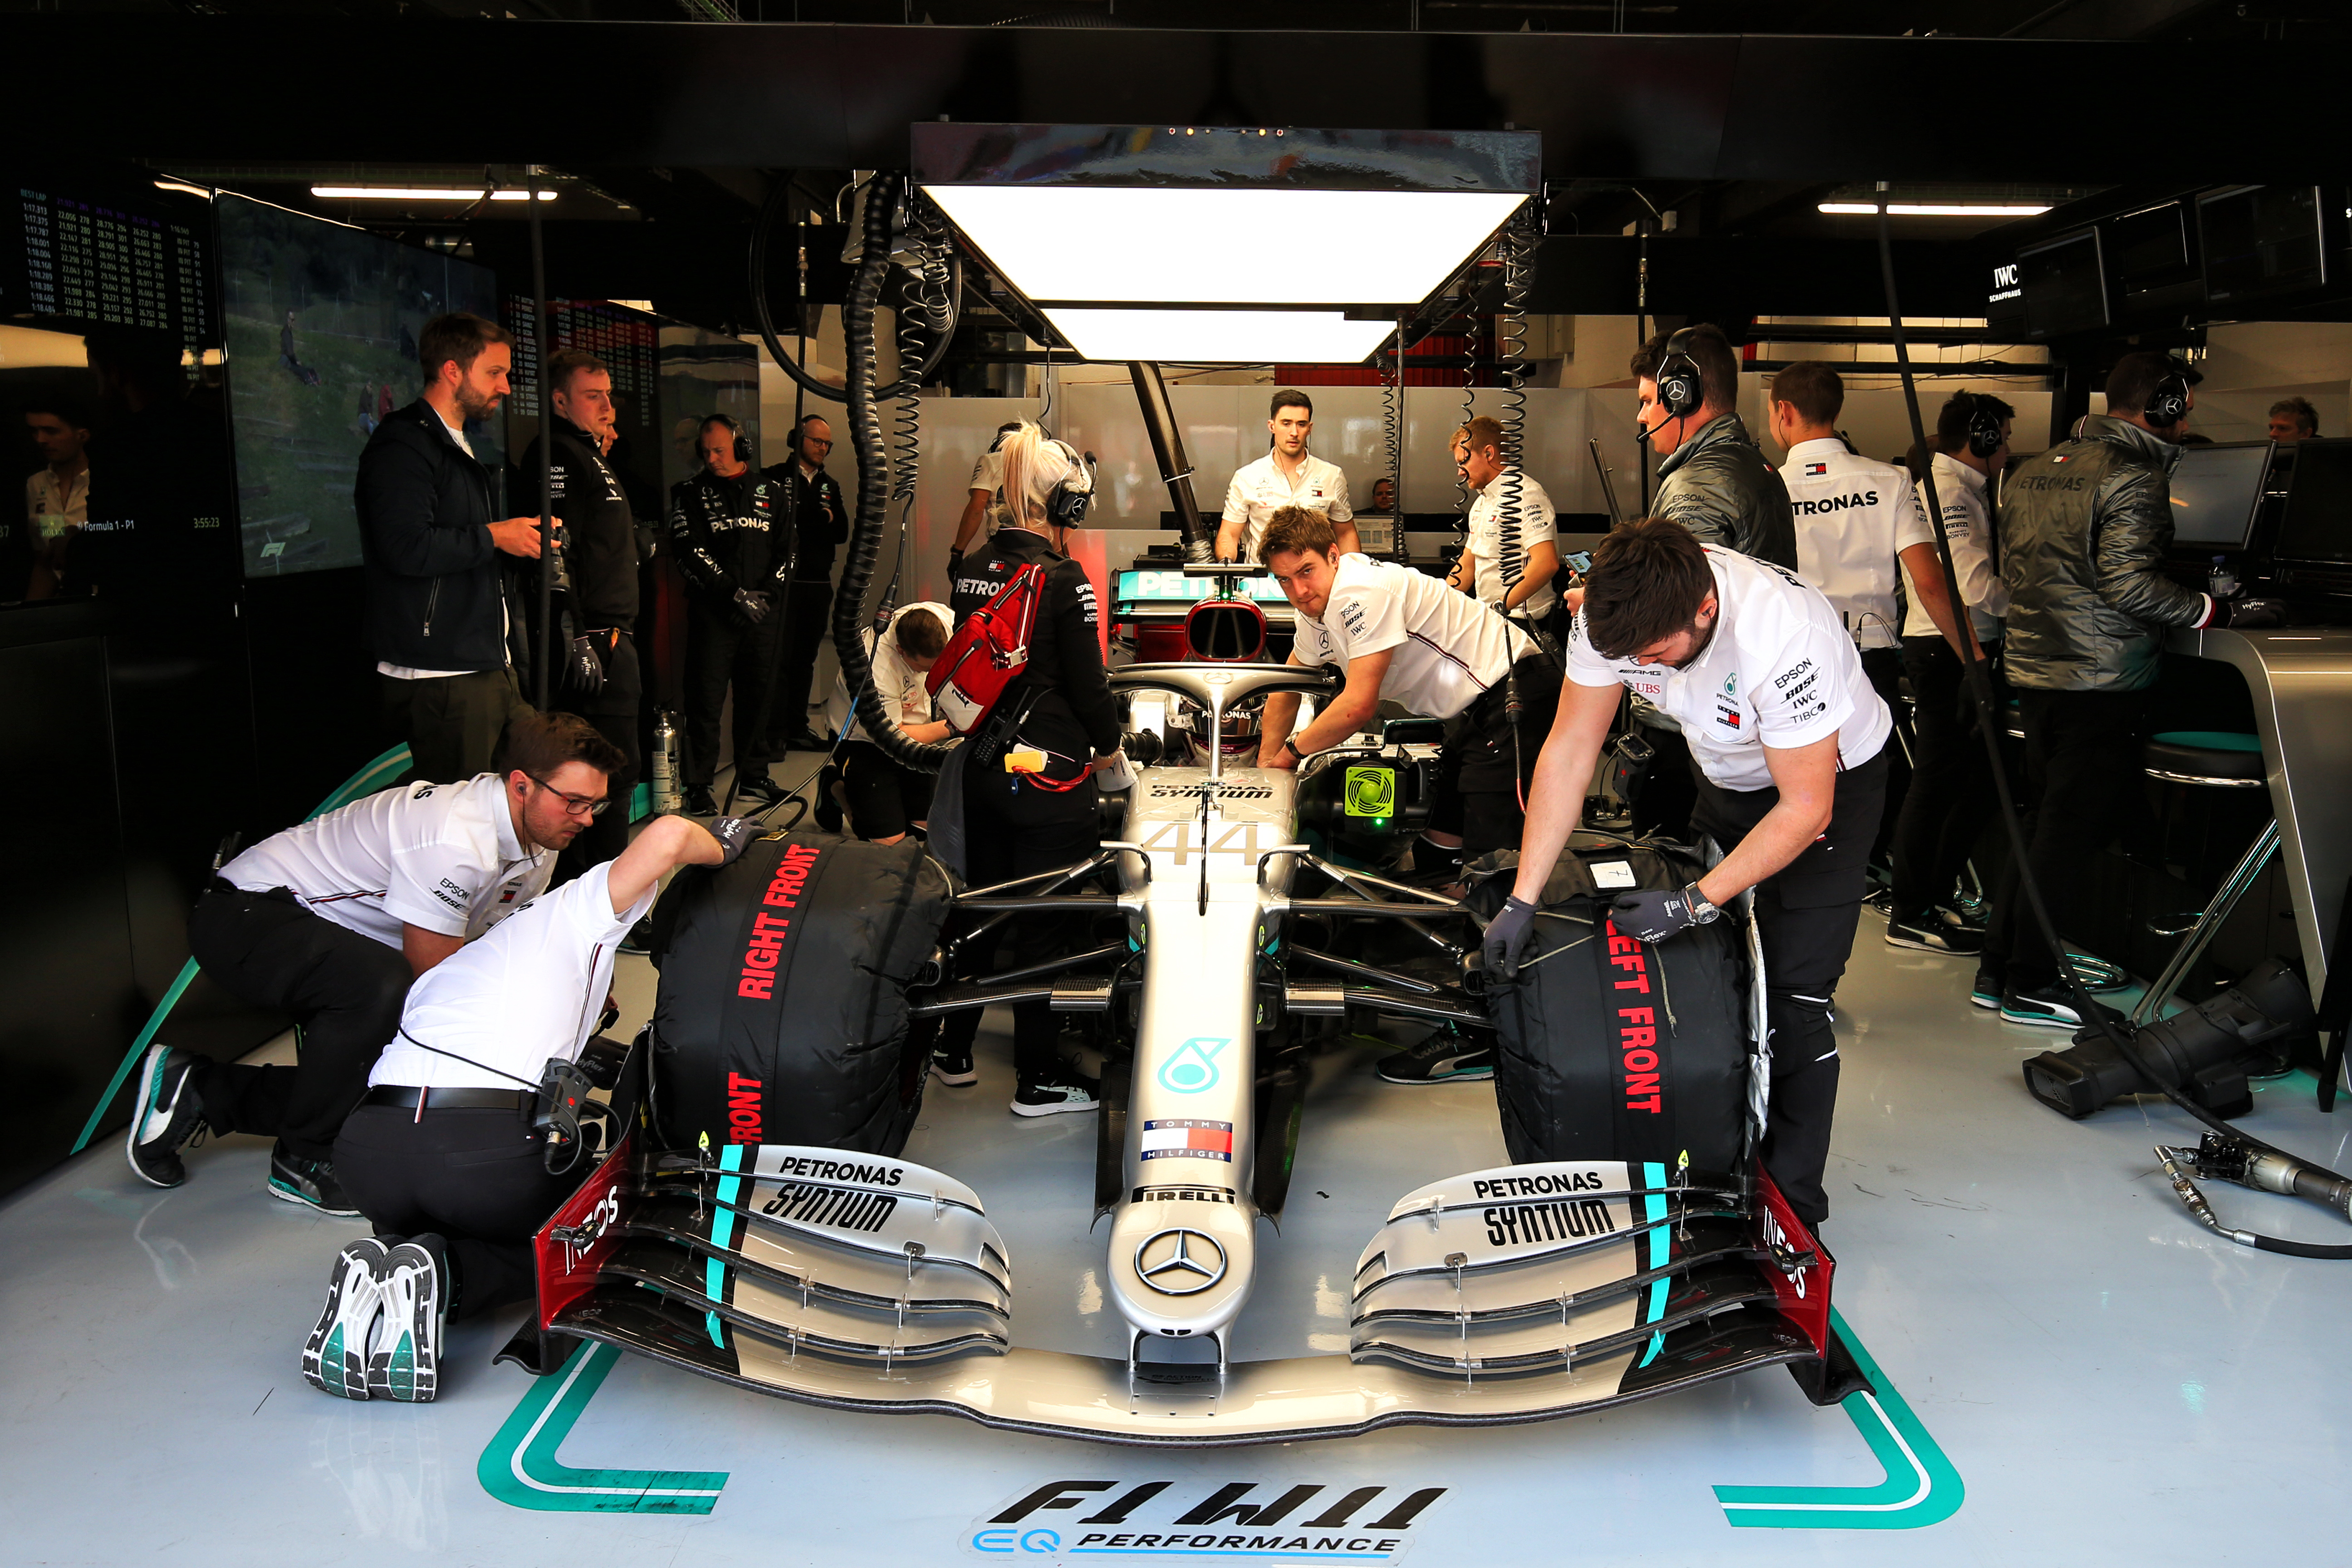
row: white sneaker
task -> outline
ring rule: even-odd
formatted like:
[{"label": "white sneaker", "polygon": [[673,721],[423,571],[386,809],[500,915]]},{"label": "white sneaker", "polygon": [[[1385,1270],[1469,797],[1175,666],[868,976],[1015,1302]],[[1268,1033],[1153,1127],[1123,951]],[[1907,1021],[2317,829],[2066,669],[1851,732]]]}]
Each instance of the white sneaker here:
[{"label": "white sneaker", "polygon": [[1021,1086],[1009,1107],[1013,1114],[1025,1117],[1041,1117],[1066,1113],[1093,1111],[1099,1108],[1092,1089],[1077,1081],[1044,1080]]},{"label": "white sneaker", "polygon": [[372,1327],[383,1304],[378,1275],[389,1253],[383,1242],[371,1236],[344,1245],[337,1255],[322,1311],[302,1351],[301,1370],[304,1379],[323,1392],[355,1401],[369,1399],[367,1347]]}]

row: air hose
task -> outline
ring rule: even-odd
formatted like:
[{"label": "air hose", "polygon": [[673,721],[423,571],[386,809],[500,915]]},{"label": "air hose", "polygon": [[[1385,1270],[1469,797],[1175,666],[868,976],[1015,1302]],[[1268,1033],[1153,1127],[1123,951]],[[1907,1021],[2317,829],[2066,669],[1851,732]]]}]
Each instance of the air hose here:
[{"label": "air hose", "polygon": [[890,258],[893,221],[902,184],[897,174],[877,174],[865,207],[862,248],[843,314],[846,349],[845,416],[860,482],[845,566],[833,607],[833,635],[845,681],[870,738],[898,764],[918,772],[936,773],[950,748],[911,741],[899,727],[892,705],[879,700],[874,688],[870,654],[863,637],[865,600],[885,529],[888,495],[888,465],[875,381],[878,363],[873,315]]},{"label": "air hose", "polygon": [[[809,394],[832,401],[847,401],[846,387],[835,388],[814,378],[785,350],[774,328],[767,290],[767,248],[779,215],[786,208],[793,184],[789,173],[773,184],[753,225],[749,254],[749,293],[761,337],[775,363]],[[937,332],[917,370],[905,374],[905,354],[901,354],[901,378],[872,394],[878,402],[914,392],[937,368],[948,350],[959,319],[963,274],[961,252],[950,246],[945,259],[947,277],[938,293],[944,299],[944,312],[921,324],[924,334]],[[922,296],[926,314],[934,306],[934,279],[922,279]],[[877,185],[869,192],[868,206],[886,193]],[[899,189],[894,178],[890,190]]]},{"label": "air hose", "polygon": [[[2352,1258],[2352,1246],[2327,1247],[2223,1228],[2178,1165],[2175,1156],[2189,1157],[2201,1174],[2311,1200],[2343,1217],[2352,1218],[2352,1179],[2308,1163],[2231,1126],[2168,1085],[2106,1008],[2097,1003],[2084,984],[2052,916],[2029,860],[2029,849],[2000,747],[2002,733],[1982,652],[1969,639],[1962,660],[2022,894],[2081,1018],[2090,1020],[2147,1085],[2208,1129],[2210,1134],[2198,1151],[2158,1149],[2168,1176],[2184,1203],[2201,1223],[2237,1244],[2293,1256],[2323,1258]],[[1882,278],[1897,364],[1917,450],[1930,454],[1897,297],[1884,184],[1876,221]],[[1920,477],[1946,593],[1955,616],[1965,616],[1968,604],[1961,592],[1930,458]]]},{"label": "air hose", "polygon": [[[913,262],[919,293],[899,322],[898,345],[902,366],[908,360],[927,360],[933,337],[943,342],[951,332],[955,314],[948,282],[952,247],[943,217],[921,193],[908,193],[906,247]],[[898,511],[898,542],[894,569],[876,612],[874,625],[877,637],[885,630],[898,604],[907,559],[911,510],[916,498],[920,447],[920,399],[917,388],[908,387],[896,399],[889,463],[892,480],[891,500]]]}]

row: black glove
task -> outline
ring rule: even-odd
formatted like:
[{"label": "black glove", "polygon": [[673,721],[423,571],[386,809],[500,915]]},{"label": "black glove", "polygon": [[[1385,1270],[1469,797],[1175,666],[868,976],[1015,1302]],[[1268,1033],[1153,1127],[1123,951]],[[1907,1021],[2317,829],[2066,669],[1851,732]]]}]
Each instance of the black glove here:
[{"label": "black glove", "polygon": [[1622,932],[1643,942],[1660,942],[1714,916],[1711,905],[1702,916],[1691,889],[1670,890],[1649,890],[1622,894],[1613,901],[1614,922]]},{"label": "black glove", "polygon": [[1481,948],[1483,970],[1506,980],[1517,979],[1519,952],[1525,947],[1537,906],[1513,896],[1486,927]]},{"label": "black glove", "polygon": [[733,593],[732,597],[738,617],[747,626],[756,626],[763,623],[771,613],[771,602],[767,595],[740,588]]},{"label": "black glove", "polygon": [[724,852],[720,866],[730,865],[739,858],[751,842],[765,831],[761,824],[751,818],[738,816],[719,817],[708,826],[709,830],[719,843]]},{"label": "black glove", "polygon": [[571,638],[562,669],[562,683],[565,690],[582,696],[593,696],[602,691],[605,683],[605,671],[592,637],[583,635]]},{"label": "black glove", "polygon": [[963,551],[951,549],[947,557],[947,573],[950,595],[953,593],[956,580],[960,575],[964,557]]}]

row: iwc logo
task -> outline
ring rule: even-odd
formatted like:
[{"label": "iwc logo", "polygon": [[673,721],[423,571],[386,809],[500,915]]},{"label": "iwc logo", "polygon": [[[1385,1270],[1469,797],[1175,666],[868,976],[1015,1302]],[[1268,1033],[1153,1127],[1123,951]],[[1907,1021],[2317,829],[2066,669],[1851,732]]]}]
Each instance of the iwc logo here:
[{"label": "iwc logo", "polygon": [[1223,1279],[1228,1266],[1224,1248],[1213,1237],[1193,1228],[1175,1227],[1155,1233],[1138,1247],[1135,1262],[1137,1275],[1152,1289],[1172,1296],[1186,1296],[1206,1290]]}]

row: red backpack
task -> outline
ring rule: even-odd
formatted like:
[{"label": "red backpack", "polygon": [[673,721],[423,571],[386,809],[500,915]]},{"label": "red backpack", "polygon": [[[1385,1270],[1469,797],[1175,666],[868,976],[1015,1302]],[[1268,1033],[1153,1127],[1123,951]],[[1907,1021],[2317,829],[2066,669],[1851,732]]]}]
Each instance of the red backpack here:
[{"label": "red backpack", "polygon": [[958,735],[970,735],[986,721],[1007,689],[1024,672],[1046,578],[1043,566],[1034,563],[1021,567],[1003,586],[959,626],[933,665],[927,679],[935,714]]}]

